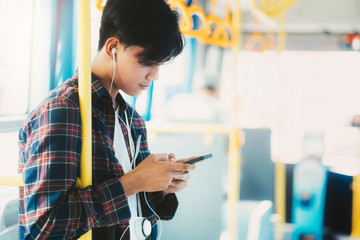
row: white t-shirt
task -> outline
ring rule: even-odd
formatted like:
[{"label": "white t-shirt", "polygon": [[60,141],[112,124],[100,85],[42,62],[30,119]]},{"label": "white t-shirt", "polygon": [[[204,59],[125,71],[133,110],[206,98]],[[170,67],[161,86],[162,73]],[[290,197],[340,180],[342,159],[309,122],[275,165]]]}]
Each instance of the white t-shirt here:
[{"label": "white t-shirt", "polygon": [[[117,158],[124,171],[125,174],[130,171],[132,170],[131,164],[124,137],[124,135],[121,128],[120,121],[118,115],[118,109],[115,114],[115,122],[114,141],[115,157]],[[137,211],[137,199],[136,194],[135,194],[128,197],[128,203],[130,210],[132,219],[133,218],[138,216]],[[127,133],[131,135],[131,132]]]}]

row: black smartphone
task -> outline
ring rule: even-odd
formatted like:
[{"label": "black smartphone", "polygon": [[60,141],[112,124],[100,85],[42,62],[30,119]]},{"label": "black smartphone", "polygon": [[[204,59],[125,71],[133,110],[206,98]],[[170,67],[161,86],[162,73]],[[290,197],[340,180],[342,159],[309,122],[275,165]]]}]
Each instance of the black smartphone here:
[{"label": "black smartphone", "polygon": [[190,160],[183,163],[192,164],[193,164],[200,161],[213,157],[213,155],[211,154],[206,154],[208,155],[204,155]]}]

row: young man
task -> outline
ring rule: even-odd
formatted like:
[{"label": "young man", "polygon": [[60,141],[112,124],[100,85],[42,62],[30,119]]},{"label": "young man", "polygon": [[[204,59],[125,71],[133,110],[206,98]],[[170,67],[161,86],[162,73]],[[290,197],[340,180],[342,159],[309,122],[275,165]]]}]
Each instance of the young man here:
[{"label": "young man", "polygon": [[135,97],[151,85],[158,77],[159,66],[181,53],[183,46],[183,39],[179,29],[177,16],[163,0],[108,0],[104,9],[101,22],[98,52],[92,63],[92,109],[93,185],[82,189],[75,188],[75,184],[79,175],[79,166],[81,151],[81,124],[78,94],[78,79],[76,75],[54,90],[26,119],[19,133],[19,144],[20,148],[19,171],[23,176],[25,187],[20,188],[20,211],[19,215],[20,239],[76,239],[92,228],[93,239],[130,239],[129,220],[141,215],[150,221],[152,229],[149,239],[156,239],[158,232],[157,217],[154,210],[161,220],[169,220],[174,216],[178,203],[174,193],[186,188],[190,172],[194,169],[193,165],[181,163],[186,160],[176,161],[174,154],[150,154],[147,145],[145,125],[138,113],[126,103],[118,92],[121,90]]}]

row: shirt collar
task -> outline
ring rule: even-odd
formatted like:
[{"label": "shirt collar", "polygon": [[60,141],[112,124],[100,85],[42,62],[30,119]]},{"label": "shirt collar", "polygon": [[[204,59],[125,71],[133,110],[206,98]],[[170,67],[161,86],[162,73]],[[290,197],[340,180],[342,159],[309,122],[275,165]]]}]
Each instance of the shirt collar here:
[{"label": "shirt collar", "polygon": [[[94,106],[100,99],[104,99],[104,102],[112,105],[112,100],[110,95],[108,91],[97,76],[93,74],[91,76],[92,101]],[[117,93],[115,100],[116,100],[118,104],[119,112],[121,114],[127,109],[128,105],[121,95],[120,93]],[[78,73],[76,72],[73,78],[78,80]]]},{"label": "shirt collar", "polygon": [[116,98],[116,100],[118,104],[119,113],[122,114],[128,107],[128,105],[120,93],[117,93]]}]

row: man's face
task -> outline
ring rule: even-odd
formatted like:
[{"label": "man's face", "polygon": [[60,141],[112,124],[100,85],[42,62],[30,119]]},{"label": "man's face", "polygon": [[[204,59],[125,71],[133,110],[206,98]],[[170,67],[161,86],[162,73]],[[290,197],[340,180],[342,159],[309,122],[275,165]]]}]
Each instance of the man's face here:
[{"label": "man's face", "polygon": [[138,54],[142,52],[144,48],[137,46],[131,46],[126,48],[120,44],[120,46],[116,53],[116,59],[115,68],[116,68],[113,86],[114,88],[119,89],[132,96],[137,96],[144,90],[150,87],[153,81],[158,79],[159,69],[162,64],[159,64],[148,66],[139,63]]}]

